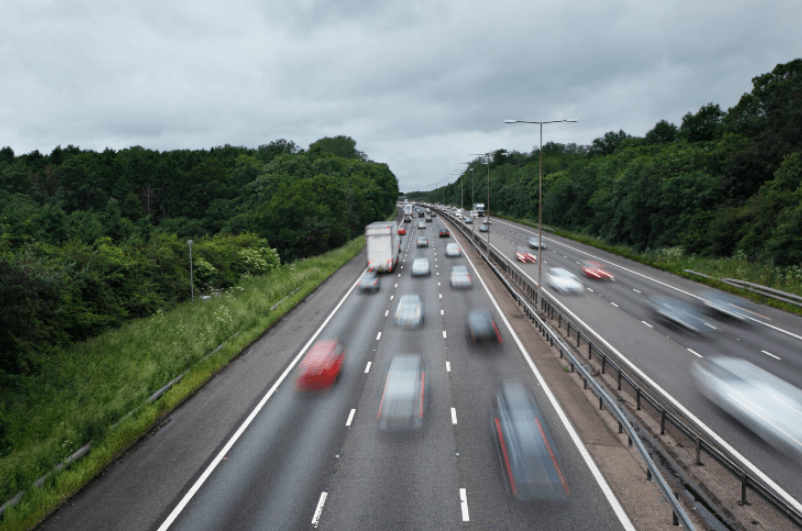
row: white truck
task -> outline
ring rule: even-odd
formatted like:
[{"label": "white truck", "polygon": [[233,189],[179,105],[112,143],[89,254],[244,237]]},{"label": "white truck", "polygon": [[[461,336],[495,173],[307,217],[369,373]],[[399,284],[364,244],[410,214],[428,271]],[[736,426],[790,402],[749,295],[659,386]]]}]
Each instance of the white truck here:
[{"label": "white truck", "polygon": [[396,221],[379,221],[366,226],[367,267],[369,271],[375,271],[379,273],[388,273],[393,271],[398,264],[400,253],[400,238],[398,234],[398,225]]}]

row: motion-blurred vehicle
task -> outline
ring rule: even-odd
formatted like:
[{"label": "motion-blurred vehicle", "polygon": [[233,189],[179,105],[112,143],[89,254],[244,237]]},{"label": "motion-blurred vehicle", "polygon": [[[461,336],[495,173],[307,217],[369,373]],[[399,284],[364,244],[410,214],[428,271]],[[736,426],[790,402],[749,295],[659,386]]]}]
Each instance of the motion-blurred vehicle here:
[{"label": "motion-blurred vehicle", "polygon": [[361,291],[370,291],[372,292],[380,290],[380,281],[378,276],[375,271],[366,271],[360,278],[357,284],[358,289]]},{"label": "motion-blurred vehicle", "polygon": [[527,249],[519,246],[516,250],[516,259],[524,263],[530,262],[535,264],[537,261],[537,256],[533,253],[532,253]]},{"label": "motion-blurred vehicle", "polygon": [[473,219],[469,216],[464,217],[466,225],[467,224],[471,224],[473,223]]},{"label": "motion-blurred vehicle", "polygon": [[453,242],[446,245],[445,256],[448,257],[459,257],[461,254],[461,250],[458,244]]},{"label": "motion-blurred vehicle", "polygon": [[367,264],[368,270],[380,272],[392,272],[399,260],[401,244],[400,238],[397,233],[398,227],[396,221],[384,222],[381,221],[372,223],[365,228],[366,238],[367,257],[368,259]]},{"label": "motion-blurred vehicle", "polygon": [[495,397],[491,425],[502,470],[509,493],[517,500],[562,500],[569,496],[570,491],[562,470],[560,455],[541,412],[531,392],[520,382],[504,381]]},{"label": "motion-blurred vehicle", "polygon": [[754,305],[748,301],[723,292],[711,290],[707,290],[699,294],[703,299],[703,305],[708,309],[730,318],[743,322],[752,320],[754,313]]},{"label": "motion-blurred vehicle", "polygon": [[786,381],[743,359],[719,355],[709,355],[702,359],[697,360],[692,371],[698,388],[702,394],[768,443],[802,464],[802,391]]},{"label": "motion-blurred vehicle", "polygon": [[340,375],[345,353],[344,345],[336,340],[323,340],[312,346],[299,364],[298,372],[296,380],[296,386],[299,390],[310,391],[316,391],[325,389],[333,385]]},{"label": "motion-blurred vehicle", "polygon": [[431,214],[432,217],[437,217],[437,215],[435,211],[432,211]]},{"label": "motion-blurred vehicle", "polygon": [[428,392],[425,376],[425,365],[420,354],[399,354],[392,357],[377,416],[380,430],[411,430],[423,428],[427,407],[427,398]]},{"label": "motion-blurred vehicle", "polygon": [[472,279],[466,266],[462,265],[455,265],[450,272],[450,284],[452,288],[470,288],[472,285]]},{"label": "motion-blurred vehicle", "polygon": [[485,223],[481,223],[479,226],[479,231],[482,232],[487,232],[488,230],[488,225]]},{"label": "motion-blurred vehicle", "polygon": [[564,294],[580,294],[584,292],[584,287],[577,277],[572,273],[563,268],[551,268],[546,277],[547,284],[553,289]]},{"label": "motion-blurred vehicle", "polygon": [[403,220],[404,223],[411,223],[412,220],[411,216],[405,216]]},{"label": "motion-blurred vehicle", "polygon": [[613,280],[614,276],[609,272],[605,268],[601,263],[594,261],[584,261],[581,266],[581,270],[586,277],[596,280]]},{"label": "motion-blurred vehicle", "polygon": [[428,238],[424,236],[422,236],[417,238],[416,245],[418,247],[428,247],[429,245]]},{"label": "motion-blurred vehicle", "polygon": [[546,249],[546,246],[544,242],[541,242],[540,237],[537,236],[529,238],[528,243],[529,247],[537,249],[538,248],[542,249]]},{"label": "motion-blurred vehicle", "polygon": [[450,235],[450,233],[448,229],[446,228],[441,228],[439,232],[439,237],[449,237]]},{"label": "motion-blurred vehicle", "polygon": [[405,235],[406,233],[406,229],[402,226],[403,227],[399,227],[398,231],[398,235]]},{"label": "motion-blurred vehicle", "polygon": [[415,294],[411,295],[404,295],[400,297],[395,316],[395,324],[403,328],[414,328],[422,326],[424,321],[424,312],[421,300],[419,295]]},{"label": "motion-blurred vehicle", "polygon": [[424,221],[420,222],[419,222],[417,226],[418,229],[425,229],[426,227],[426,225]]},{"label": "motion-blurred vehicle", "polygon": [[430,265],[428,259],[424,258],[417,258],[413,261],[411,273],[414,276],[426,276],[431,275]]},{"label": "motion-blurred vehicle", "polygon": [[655,296],[647,298],[647,302],[652,313],[659,319],[669,324],[685,330],[689,332],[698,334],[712,331],[715,327],[705,322],[704,316],[690,305],[674,298],[666,296]]},{"label": "motion-blurred vehicle", "polygon": [[475,309],[470,311],[466,319],[466,334],[469,343],[477,345],[499,344],[503,343],[500,332],[490,312],[484,309]]},{"label": "motion-blurred vehicle", "polygon": [[432,220],[431,216],[429,215],[428,214],[425,218],[425,222],[431,222]]}]

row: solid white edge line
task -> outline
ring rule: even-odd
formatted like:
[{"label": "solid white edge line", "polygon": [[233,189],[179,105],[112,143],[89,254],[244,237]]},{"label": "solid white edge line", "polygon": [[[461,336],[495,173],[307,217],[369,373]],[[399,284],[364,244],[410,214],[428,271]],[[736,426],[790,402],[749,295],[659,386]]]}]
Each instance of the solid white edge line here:
[{"label": "solid white edge line", "polygon": [[351,409],[346,423],[346,427],[350,427],[351,424],[356,411],[356,409]]},{"label": "solid white edge line", "polygon": [[781,358],[765,350],[761,350],[761,352],[777,360],[781,360]]},{"label": "solid white edge line", "polygon": [[[208,466],[156,531],[166,531],[180,514],[214,470],[253,421],[275,392],[279,385],[284,381],[318,336],[351,294],[358,284],[358,278],[317,330],[299,352],[257,405]],[[324,491],[319,506],[322,511],[322,504],[325,500],[326,493]]]},{"label": "solid white edge line", "polygon": [[[634,372],[667,400],[685,416],[695,423],[712,439],[733,456],[740,460],[751,472],[779,495],[783,500],[798,511],[802,513],[802,504],[795,499],[727,442],[686,408],[672,396],[616,349],[604,338],[555,298],[555,302],[578,323],[591,333],[602,343],[613,352]],[[523,275],[533,282],[536,282],[518,266],[514,264]],[[772,328],[772,325],[755,320],[757,322]],[[491,245],[496,251],[501,253],[495,246]],[[548,292],[546,288],[542,290]]]},{"label": "solid white edge line", "polygon": [[614,302],[610,302],[610,304],[617,308],[619,308],[619,305]]},{"label": "solid white edge line", "polygon": [[371,361],[368,361],[364,372],[368,374],[372,363]]},{"label": "solid white edge line", "polygon": [[467,494],[465,488],[460,488],[459,490],[460,500],[462,519],[463,522],[469,522],[469,516],[467,500]]},{"label": "solid white edge line", "polygon": [[[579,437],[573,426],[543,377],[533,362],[523,344],[515,332],[482,278],[478,273],[471,259],[466,254],[465,257],[471,265],[494,306],[498,314],[506,326],[518,347],[522,355],[532,371],[575,445],[578,451],[586,463],[590,471],[622,525],[628,531],[637,531],[593,459]],[[465,508],[467,512],[467,501]]]},{"label": "solid white edge line", "polygon": [[456,426],[457,422],[456,410],[453,406],[451,409],[450,407],[451,412],[452,424]]},{"label": "solid white edge line", "polygon": [[327,492],[323,491],[320,497],[311,523],[316,528],[317,528],[327,496]]},{"label": "solid white edge line", "polygon": [[700,358],[702,358],[704,357],[700,354],[689,348],[687,348],[687,350],[696,356]]},{"label": "solid white edge line", "polygon": [[653,326],[647,322],[645,321],[640,321],[644,324],[650,328],[653,328]]}]

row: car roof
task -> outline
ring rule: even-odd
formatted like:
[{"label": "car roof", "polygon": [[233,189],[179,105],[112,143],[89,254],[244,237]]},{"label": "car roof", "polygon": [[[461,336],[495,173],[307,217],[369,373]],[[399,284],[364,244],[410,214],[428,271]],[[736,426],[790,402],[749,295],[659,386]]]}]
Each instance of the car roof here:
[{"label": "car roof", "polygon": [[311,347],[302,361],[302,366],[313,366],[324,362],[337,353],[339,349],[337,340],[324,340],[317,343]]}]

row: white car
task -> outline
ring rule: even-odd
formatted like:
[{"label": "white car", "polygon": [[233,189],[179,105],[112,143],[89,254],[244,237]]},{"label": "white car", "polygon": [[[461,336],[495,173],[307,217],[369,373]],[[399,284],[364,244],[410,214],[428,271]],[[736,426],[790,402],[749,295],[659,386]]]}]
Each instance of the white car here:
[{"label": "white car", "polygon": [[452,242],[446,245],[445,256],[448,257],[459,257],[461,254],[461,249],[457,243]]},{"label": "white car", "polygon": [[564,294],[580,294],[584,292],[584,286],[575,275],[562,268],[551,268],[546,279],[548,285],[552,288]]},{"label": "white car", "polygon": [[417,258],[413,261],[411,273],[414,276],[424,276],[431,275],[430,265],[428,259],[424,258]]}]

